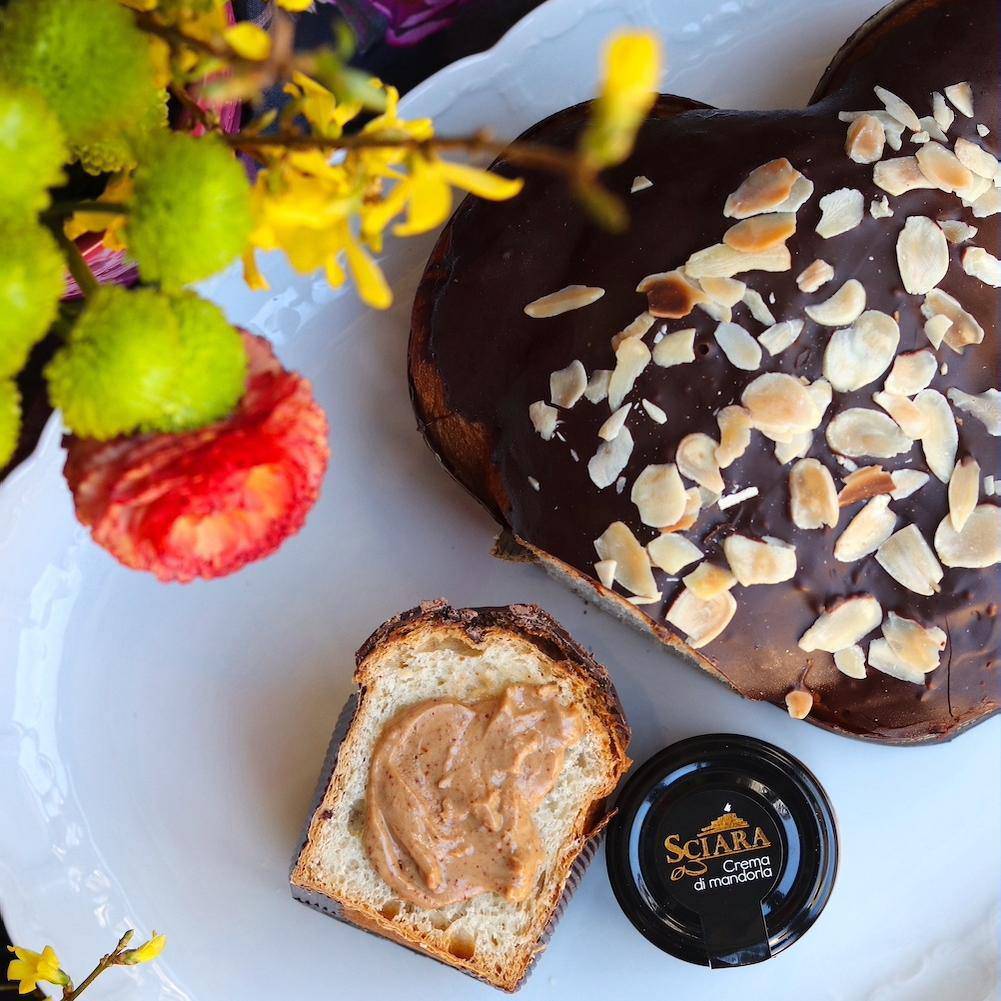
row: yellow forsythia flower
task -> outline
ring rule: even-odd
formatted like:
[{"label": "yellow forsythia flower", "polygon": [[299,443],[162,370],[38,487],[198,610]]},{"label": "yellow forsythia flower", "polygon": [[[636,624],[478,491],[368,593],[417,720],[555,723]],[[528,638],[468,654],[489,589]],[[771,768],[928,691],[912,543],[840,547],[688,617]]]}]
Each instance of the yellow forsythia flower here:
[{"label": "yellow forsythia flower", "polygon": [[18,994],[32,993],[40,982],[61,986],[69,985],[69,977],[61,970],[59,958],[51,946],[46,946],[41,953],[18,947],[7,947],[17,957],[8,964],[7,979],[18,983]]},{"label": "yellow forsythia flower", "polygon": [[285,84],[284,92],[294,98],[297,104],[298,110],[320,135],[328,137],[340,137],[343,125],[357,116],[363,108],[359,102],[339,103],[336,97],[330,90],[300,71],[294,71],[291,83]]},{"label": "yellow forsythia flower", "polygon": [[158,958],[164,950],[166,943],[166,936],[158,934],[154,931],[151,939],[135,949],[128,950],[121,955],[126,965],[133,965],[151,962]]},{"label": "yellow forsythia flower", "polygon": [[[128,217],[124,214],[109,214],[96,210],[75,212],[64,224],[64,234],[72,240],[83,234],[93,232],[103,232],[102,245],[110,251],[124,251],[126,247],[121,235]],[[133,186],[131,177],[123,174],[112,178],[98,200],[115,204],[128,202],[132,196]]]},{"label": "yellow forsythia flower", "polygon": [[303,12],[311,6],[312,0],[276,0],[278,6],[290,12]]},{"label": "yellow forsythia flower", "polygon": [[225,29],[223,35],[230,48],[239,56],[245,59],[257,61],[265,61],[271,53],[271,39],[267,32],[257,25],[250,22],[240,22]]}]

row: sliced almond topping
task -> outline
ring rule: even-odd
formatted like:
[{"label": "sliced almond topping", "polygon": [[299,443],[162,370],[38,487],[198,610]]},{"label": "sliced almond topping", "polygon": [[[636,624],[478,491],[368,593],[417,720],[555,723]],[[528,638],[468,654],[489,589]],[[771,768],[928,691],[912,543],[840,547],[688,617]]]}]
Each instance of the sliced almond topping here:
[{"label": "sliced almond topping", "polygon": [[530,318],[547,318],[587,306],[601,298],[604,294],[604,288],[576,285],[570,285],[560,290],[541,297],[531,302],[524,307],[524,311]]},{"label": "sliced almond topping", "polygon": [[772,431],[777,428],[784,428],[793,434],[814,428],[819,422],[816,403],[805,386],[793,377],[784,373],[765,373],[752,380],[745,388],[741,397],[741,402],[749,414],[754,426]]},{"label": "sliced almond topping", "polygon": [[630,189],[630,193],[635,193],[653,186],[653,182],[649,178],[644,175],[637,175],[633,180]]},{"label": "sliced almond topping", "polygon": [[646,466],[634,482],[630,496],[639,511],[641,521],[646,525],[658,528],[674,524],[684,515],[687,499],[685,489],[675,464],[655,464]]},{"label": "sliced almond topping", "polygon": [[611,342],[613,351],[617,349],[619,345],[623,340],[634,337],[641,338],[649,331],[656,319],[651,313],[645,311],[640,314],[621,331],[612,337]]},{"label": "sliced almond topping", "polygon": [[806,458],[798,460],[789,473],[790,508],[793,524],[804,530],[836,526],[840,515],[837,492],[830,471],[816,459]]},{"label": "sliced almond topping", "polygon": [[970,84],[964,81],[944,88],[945,95],[957,110],[961,112],[965,117],[972,118],[974,114],[972,90]]},{"label": "sliced almond topping", "polygon": [[947,392],[948,397],[955,407],[981,421],[990,435],[995,436],[1001,436],[1001,393],[996,389],[989,389],[978,395],[969,394],[956,388],[949,388]]},{"label": "sliced almond topping", "polygon": [[814,191],[814,183],[804,176],[800,175],[796,180],[788,197],[772,211],[776,213],[796,213],[801,206],[811,197]]},{"label": "sliced almond topping", "polygon": [[958,432],[949,402],[941,393],[933,389],[925,389],[915,397],[916,405],[926,417],[926,427],[921,441],[926,463],[931,472],[943,483],[949,482],[955,462],[958,445]]},{"label": "sliced almond topping", "polygon": [[750,271],[783,272],[791,268],[791,256],[786,244],[780,244],[763,251],[755,253],[745,253],[721,243],[692,254],[685,265],[685,271],[693,278],[701,279],[709,277],[732,277],[738,274]]},{"label": "sliced almond topping", "polygon": [[789,197],[795,182],[801,175],[786,158],[778,158],[752,170],[736,190],[727,197],[724,207],[724,215],[729,218],[743,219],[763,213],[776,211],[781,204]]},{"label": "sliced almond topping", "polygon": [[700,303],[699,308],[711,318],[717,322],[729,322],[732,318],[732,309],[710,299],[703,303]]},{"label": "sliced almond topping", "polygon": [[946,102],[942,94],[938,92],[933,92],[932,96],[933,100],[933,116],[940,128],[944,131],[948,131],[954,122],[955,114]]},{"label": "sliced almond topping", "polygon": [[598,437],[606,441],[611,441],[618,435],[624,426],[627,417],[633,404],[624,404],[610,415],[603,423],[598,431]]},{"label": "sliced almond topping", "polygon": [[944,575],[941,566],[916,525],[910,524],[896,532],[877,549],[875,559],[887,573],[903,586],[913,592],[925,595],[932,595],[940,590],[939,583]]},{"label": "sliced almond topping", "polygon": [[757,216],[743,220],[730,227],[723,236],[723,242],[734,249],[746,253],[757,253],[783,243],[794,234],[796,227],[796,217],[794,212],[775,212],[770,214]]},{"label": "sliced almond topping", "polygon": [[916,684],[924,684],[924,672],[918,668],[913,667],[897,657],[885,639],[877,639],[870,642],[868,654],[868,662],[871,667],[891,677]]},{"label": "sliced almond topping", "polygon": [[993,180],[999,169],[999,161],[993,155],[978,144],[964,138],[957,138],[954,145],[955,153],[960,162],[974,173],[982,177]]},{"label": "sliced almond topping", "polygon": [[720,469],[725,469],[743,455],[750,443],[752,427],[749,414],[743,407],[733,405],[722,408],[716,416],[720,432],[720,441],[715,450],[715,458]]},{"label": "sliced almond topping", "polygon": [[835,558],[841,562],[854,562],[874,552],[892,535],[897,523],[897,516],[888,508],[890,497],[884,493],[871,498],[849,523],[836,542],[834,549]]},{"label": "sliced almond topping", "polygon": [[917,492],[930,480],[929,474],[923,471],[905,468],[892,471],[891,475],[894,483],[894,488],[890,495],[892,500],[902,500]]},{"label": "sliced almond topping", "polygon": [[752,316],[756,321],[765,325],[770,326],[775,324],[775,318],[762,296],[755,289],[747,288],[742,297],[743,302],[747,305],[748,309]]},{"label": "sliced almond topping", "polygon": [[829,263],[821,259],[816,259],[800,273],[796,280],[801,291],[811,293],[816,291],[833,277],[834,269]]},{"label": "sliced almond topping", "polygon": [[976,128],[979,136],[983,138],[987,137],[990,133],[991,130],[985,124],[981,123],[977,123]]},{"label": "sliced almond topping", "polygon": [[923,216],[911,216],[906,221],[897,241],[896,250],[899,271],[906,291],[912,294],[925,294],[931,291],[945,275],[948,269],[949,257],[948,245],[944,233],[930,218]]},{"label": "sliced almond topping", "polygon": [[556,429],[558,421],[558,410],[543,401],[537,401],[529,406],[529,417],[536,432],[546,441],[551,440]]},{"label": "sliced almond topping", "polygon": [[882,609],[878,601],[870,595],[855,595],[846,598],[822,613],[800,639],[797,646],[805,652],[820,650],[833,653],[855,644],[879,625],[882,619]]},{"label": "sliced almond topping", "polygon": [[984,249],[979,247],[969,247],[963,253],[962,262],[964,271],[971,276],[994,288],[1001,287],[1001,261]]},{"label": "sliced almond topping", "polygon": [[653,576],[649,557],[646,550],[623,522],[613,522],[594,543],[595,549],[601,561],[615,561],[614,580],[619,582],[625,589],[636,595],[652,597],[659,593]]},{"label": "sliced almond topping", "polygon": [[813,431],[804,431],[793,435],[788,442],[776,442],[774,450],[777,461],[783,465],[797,458],[805,457],[809,451],[812,444],[813,436]]},{"label": "sliced almond topping", "polygon": [[733,534],[724,539],[723,548],[727,561],[738,582],[743,586],[780,583],[792,579],[796,571],[796,551],[794,546],[781,540],[768,536],[758,539],[739,534]]},{"label": "sliced almond topping", "polygon": [[909,451],[914,443],[890,417],[878,411],[864,408],[850,408],[836,415],[827,426],[826,437],[828,444],[833,451],[850,457],[871,456],[878,458],[889,458]]},{"label": "sliced almond topping", "polygon": [[902,353],[895,358],[890,372],[884,384],[884,389],[888,393],[909,397],[914,396],[929,385],[937,370],[938,364],[934,354],[926,349]]},{"label": "sliced almond topping", "polygon": [[892,362],[899,343],[900,335],[899,328],[893,317],[876,310],[870,310],[861,314],[850,327],[837,330],[832,334],[825,349],[823,364],[824,375],[837,392],[849,392],[857,390],[879,378]]},{"label": "sliced almond topping", "polygon": [[732,494],[722,496],[717,503],[719,510],[725,510],[746,500],[753,498],[759,494],[758,488],[752,486],[736,492]]},{"label": "sliced almond topping", "polygon": [[612,558],[607,560],[600,560],[594,563],[594,570],[599,580],[604,587],[611,589],[614,582],[617,565],[617,561]]},{"label": "sliced almond topping", "polygon": [[898,196],[912,190],[936,187],[923,173],[915,156],[905,156],[880,161],[874,165],[873,178],[875,184],[892,196]]},{"label": "sliced almond topping", "polygon": [[1001,507],[993,504],[980,504],[970,514],[961,531],[956,531],[951,522],[951,515],[947,515],[940,523],[934,537],[935,548],[943,563],[950,567],[978,569],[992,566],[1001,562]]},{"label": "sliced almond topping", "polygon": [[957,533],[961,533],[968,519],[975,508],[979,499],[980,479],[980,466],[972,456],[966,456],[956,463],[948,487],[949,517],[952,527]]},{"label": "sliced almond topping", "polygon": [[714,336],[721,349],[731,364],[740,369],[747,371],[753,371],[760,367],[762,354],[761,347],[751,334],[737,323],[722,323],[717,326]]},{"label": "sliced almond topping", "polygon": [[869,211],[872,218],[877,219],[892,217],[894,213],[888,202],[887,198],[884,194],[880,199],[874,199],[871,201]]},{"label": "sliced almond topping", "polygon": [[565,408],[572,408],[581,397],[586,389],[588,380],[586,371],[582,363],[575,359],[571,364],[562,370],[554,371],[550,376],[550,391],[551,401],[554,405]]},{"label": "sliced almond topping", "polygon": [[882,157],[885,141],[885,132],[881,122],[873,115],[863,114],[852,122],[848,130],[846,141],[846,152],[853,161],[864,164],[876,162]]},{"label": "sliced almond topping", "polygon": [[794,719],[805,719],[809,714],[812,709],[814,701],[813,697],[811,693],[802,689],[795,689],[788,692],[785,697],[785,701],[789,715]]},{"label": "sliced almond topping", "polygon": [[918,117],[910,105],[890,91],[880,86],[875,86],[874,92],[886,109],[886,111],[908,129],[912,131],[919,131],[921,127]]},{"label": "sliced almond topping", "polygon": [[597,403],[601,402],[607,398],[610,379],[612,374],[611,370],[595,370],[591,375],[584,392],[585,398],[592,403]]},{"label": "sliced almond topping", "polygon": [[637,377],[642,373],[651,359],[651,352],[642,339],[630,338],[621,342],[615,351],[616,365],[610,378],[608,390],[608,401],[611,409],[615,410],[620,407],[625,397],[631,390]]},{"label": "sliced almond topping", "polygon": [[906,663],[924,673],[928,673],[939,666],[941,653],[945,648],[947,641],[946,633],[938,627],[925,627],[912,619],[900,616],[891,610],[883,626],[883,634],[894,655]]},{"label": "sliced almond topping", "polygon": [[731,589],[736,583],[736,579],[728,569],[706,562],[702,562],[694,571],[682,578],[686,587],[698,597],[707,601],[711,600],[723,592]]},{"label": "sliced almond topping", "polygon": [[1001,212],[1001,188],[993,186],[970,202],[974,218],[986,218]]},{"label": "sliced almond topping", "polygon": [[878,392],[872,395],[874,402],[888,413],[896,422],[908,437],[915,440],[920,439],[927,429],[927,416],[917,405],[905,396],[883,392]]},{"label": "sliced almond topping", "polygon": [[915,155],[922,172],[935,187],[951,193],[970,192],[974,182],[972,172],[962,164],[953,152],[939,142],[927,142]]},{"label": "sliced almond topping", "polygon": [[684,536],[679,533],[664,533],[649,543],[647,548],[651,559],[654,565],[670,574],[676,574],[686,566],[702,558],[703,553],[697,546]]},{"label": "sliced almond topping", "polygon": [[703,433],[693,433],[682,438],[677,447],[676,458],[677,468],[684,477],[708,489],[721,494],[725,487],[715,455],[718,443],[708,435]]},{"label": "sliced almond topping", "polygon": [[700,281],[703,291],[715,302],[723,306],[731,307],[740,302],[746,288],[745,283],[733,278],[706,277]]},{"label": "sliced almond topping", "polygon": [[948,142],[948,138],[933,116],[922,116],[920,119],[923,131],[929,138],[944,143]]},{"label": "sliced almond topping", "polygon": [[858,189],[841,188],[820,198],[821,218],[816,227],[817,234],[826,239],[839,235],[856,227],[861,223],[864,211],[862,194]]},{"label": "sliced almond topping", "polygon": [[862,648],[858,645],[853,645],[841,650],[834,652],[835,665],[840,672],[848,677],[855,679],[866,679],[865,658]]},{"label": "sliced almond topping", "polygon": [[773,325],[758,335],[758,342],[773,356],[777,355],[788,348],[796,341],[803,329],[804,321],[800,320],[786,320]]},{"label": "sliced almond topping", "polygon": [[694,344],[696,328],[685,328],[665,335],[655,346],[653,352],[653,360],[658,366],[667,367],[695,361]]},{"label": "sliced almond topping", "polygon": [[691,487],[686,490],[686,502],[684,514],[678,521],[671,525],[662,527],[661,531],[665,533],[684,532],[691,528],[697,521],[702,505],[702,487]]},{"label": "sliced almond topping", "polygon": [[736,610],[736,602],[729,590],[722,591],[714,598],[707,601],[700,598],[692,591],[685,587],[674,601],[665,615],[666,621],[684,633],[689,646],[697,649],[703,647],[717,637],[731,621]]},{"label": "sliced almond topping", "polygon": [[885,471],[881,465],[870,465],[858,469],[850,473],[844,479],[844,485],[838,496],[839,506],[844,507],[883,494],[890,494],[895,488],[895,483],[892,474]]},{"label": "sliced almond topping", "polygon": [[855,279],[850,279],[843,284],[839,290],[822,303],[807,306],[805,311],[809,317],[819,324],[827,326],[844,326],[853,323],[865,309],[866,295],[864,287]]},{"label": "sliced almond topping", "polygon": [[600,489],[604,489],[615,482],[626,465],[633,450],[633,439],[628,427],[623,427],[614,438],[601,444],[588,463],[588,472],[592,481]]},{"label": "sliced almond topping", "polygon": [[705,301],[705,294],[679,270],[651,275],[641,280],[636,290],[647,295],[649,313],[656,317],[675,319],[689,315],[695,306]]},{"label": "sliced almond topping", "polygon": [[664,424],[667,420],[667,414],[663,409],[649,400],[644,398],[641,403],[648,416],[658,424]]},{"label": "sliced almond topping", "polygon": [[935,314],[928,318],[924,324],[924,332],[926,337],[936,350],[940,347],[942,342],[952,326],[952,320],[947,316],[943,314]]}]

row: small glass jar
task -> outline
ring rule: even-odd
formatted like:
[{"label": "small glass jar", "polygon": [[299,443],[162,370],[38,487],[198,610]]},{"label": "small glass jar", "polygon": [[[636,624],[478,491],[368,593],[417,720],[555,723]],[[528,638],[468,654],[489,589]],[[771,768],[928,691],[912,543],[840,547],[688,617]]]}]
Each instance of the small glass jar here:
[{"label": "small glass jar", "polygon": [[717,968],[742,966],[764,961],[797,941],[819,916],[831,894],[838,865],[838,837],[832,806],[817,779],[800,761],[779,748],[752,737],[715,733],[684,740],[661,751],[636,770],[621,790],[606,842],[606,858],[611,886],[623,911],[638,930],[663,951],[689,962]]}]

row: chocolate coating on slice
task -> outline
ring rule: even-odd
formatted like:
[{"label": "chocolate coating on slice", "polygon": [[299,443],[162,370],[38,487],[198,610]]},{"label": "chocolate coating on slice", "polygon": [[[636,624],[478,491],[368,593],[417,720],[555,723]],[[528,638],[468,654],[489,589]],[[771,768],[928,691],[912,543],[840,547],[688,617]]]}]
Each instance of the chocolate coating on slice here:
[{"label": "chocolate coating on slice", "polygon": [[[520,538],[593,578],[594,539],[621,518],[644,544],[658,533],[640,523],[627,488],[597,490],[586,470],[609,406],[581,401],[561,415],[560,440],[542,441],[527,418],[529,404],[547,397],[548,374],[579,358],[588,372],[615,367],[609,340],[647,306],[634,289],[642,276],[681,267],[692,253],[719,242],[732,221],[721,214],[726,198],[756,166],[784,156],[815,184],[814,194],[798,213],[789,272],[737,275],[771,304],[776,320],[804,318],[805,306],[825,300],[850,277],[863,283],[868,308],[899,315],[901,352],[928,347],[919,297],[903,290],[893,249],[908,216],[963,219],[980,229],[973,243],[1000,257],[998,215],[976,220],[953,193],[921,188],[890,199],[892,218],[872,218],[868,203],[884,194],[872,181],[872,166],[852,162],[844,151],[847,126],[837,114],[881,107],[872,90],[877,84],[899,95],[922,115],[931,113],[931,92],[966,79],[972,84],[975,117],[957,116],[947,136],[971,138],[998,157],[1000,9],[994,0],[912,0],[874,18],[842,50],[808,109],[765,113],[724,112],[673,96],[659,99],[628,162],[608,173],[608,186],[626,197],[632,221],[627,233],[615,237],[592,226],[559,179],[534,175],[513,204],[466,199],[444,231],[428,265],[415,305],[410,364],[415,404],[425,435],[453,474]],[[843,508],[837,529],[801,531],[790,520],[787,465],[778,464],[771,442],[755,431],[750,448],[724,472],[728,494],[755,485],[759,494],[724,510],[707,508],[687,535],[714,561],[723,564],[721,541],[732,531],[778,537],[797,546],[798,573],[785,584],[734,588],[738,611],[726,631],[699,652],[743,695],[785,706],[785,693],[803,684],[815,697],[810,721],[847,734],[887,742],[942,740],[996,712],[1001,704],[1001,579],[998,567],[976,570],[946,568],[941,593],[927,598],[903,588],[870,557],[848,564],[833,559],[833,543],[862,504]],[[729,364],[714,338],[715,322],[699,309],[684,318],[659,321],[653,330],[696,327],[694,362],[665,369],[649,364],[630,393],[633,449],[623,473],[629,486],[648,464],[672,462],[679,439],[693,431],[719,438],[715,415],[764,370],[818,379],[830,330],[809,321],[793,346],[749,373]],[[858,681],[839,674],[829,653],[803,653],[796,642],[833,598],[856,593],[872,594],[884,609],[945,629],[949,639],[940,665],[919,686],[873,671]],[[963,272],[960,247],[949,244],[949,272],[939,285],[978,319],[987,336],[958,355],[944,346],[935,353],[948,371],[934,375],[931,388],[979,393],[999,385],[998,291]],[[948,508],[946,486],[934,477],[911,497],[891,503],[901,526],[914,522],[929,543]],[[866,210],[858,227],[826,240],[816,234],[821,196],[843,187],[861,190]],[[524,303],[572,283],[600,286],[606,294],[590,306],[541,321],[524,316]],[[872,399],[886,375],[855,392],[836,393],[808,454],[827,465],[839,486],[843,472],[826,445],[823,431],[834,416],[851,407],[877,409]],[[975,419],[958,411],[959,455],[972,454],[986,473],[999,473],[999,442]],[[530,129],[524,138],[565,146],[573,143],[588,110],[583,105],[557,114]],[[834,278],[815,294],[802,293],[794,279],[817,257],[832,263]],[[682,585],[655,569],[664,600],[640,609],[660,626]],[[920,442],[896,458],[856,461],[927,470]],[[738,302],[732,319],[757,335],[764,327]],[[644,398],[667,412],[663,426],[646,418],[638,404]],[[902,149],[882,157],[912,155],[919,149],[905,130]],[[653,185],[630,196],[631,181],[640,173]],[[982,139],[975,124],[991,129]]]}]

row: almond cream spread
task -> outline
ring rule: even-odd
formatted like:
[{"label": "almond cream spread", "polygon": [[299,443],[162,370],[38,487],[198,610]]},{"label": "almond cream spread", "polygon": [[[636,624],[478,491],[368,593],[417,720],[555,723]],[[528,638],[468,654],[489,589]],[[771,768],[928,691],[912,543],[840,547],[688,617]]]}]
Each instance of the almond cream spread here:
[{"label": "almond cream spread", "polygon": [[425,701],[402,711],[384,728],[373,750],[366,801],[365,849],[380,875],[402,899],[422,908],[437,908],[493,891],[512,901],[524,900],[533,890],[545,851],[532,814],[552,788],[563,767],[565,751],[582,737],[583,725],[579,708],[560,706],[556,685],[509,685],[498,696],[471,704],[445,699]]}]

